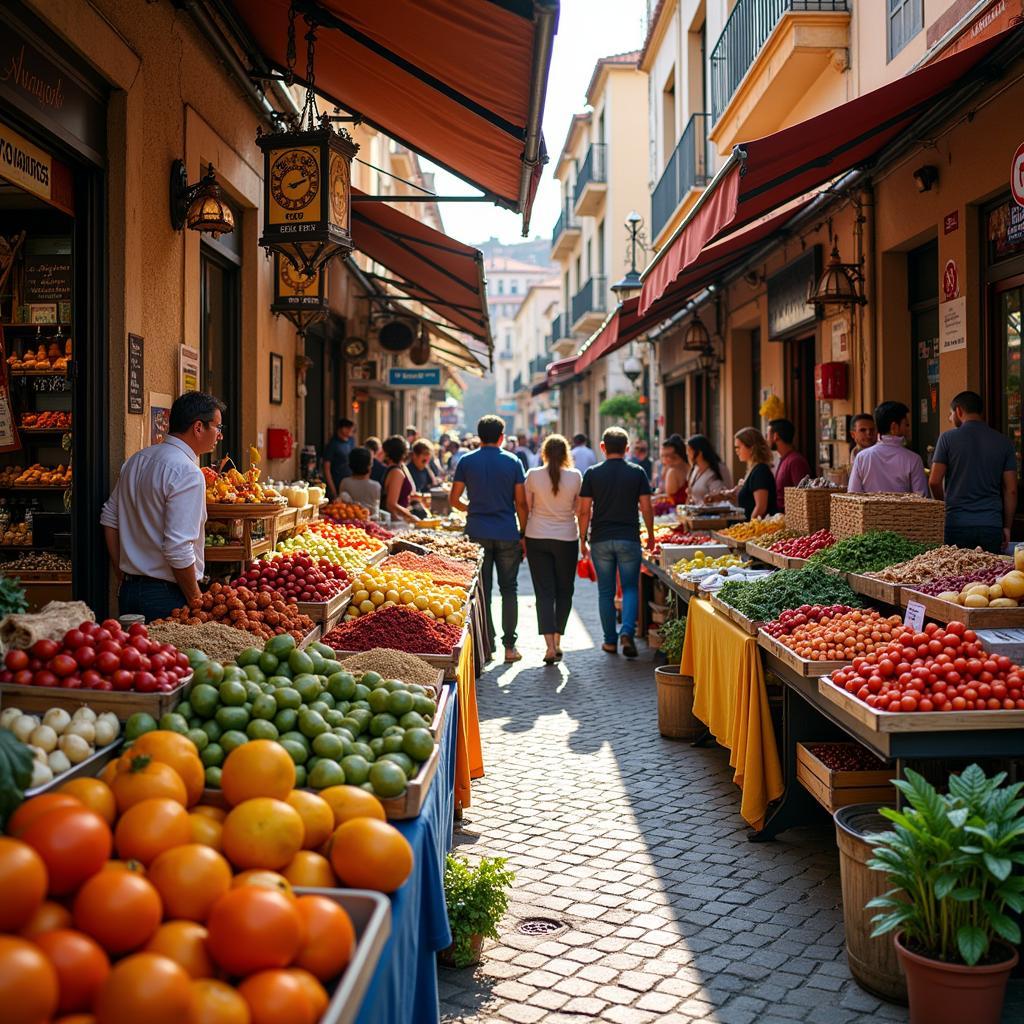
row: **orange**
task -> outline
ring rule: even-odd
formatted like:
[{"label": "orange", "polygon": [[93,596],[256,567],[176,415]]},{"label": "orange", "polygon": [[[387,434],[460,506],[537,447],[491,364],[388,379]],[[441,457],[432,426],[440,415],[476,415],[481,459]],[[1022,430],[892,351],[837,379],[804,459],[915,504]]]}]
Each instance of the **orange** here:
[{"label": "orange", "polygon": [[317,978],[308,971],[301,968],[287,968],[286,973],[293,977],[302,984],[313,1007],[315,1021],[319,1020],[329,1003],[329,997],[324,987]]},{"label": "orange", "polygon": [[221,782],[222,793],[229,804],[236,805],[251,799],[261,797],[273,798],[284,801],[295,786],[295,765],[287,750],[275,741],[258,739],[244,744],[232,750],[222,765]]},{"label": "orange", "polygon": [[148,877],[159,893],[163,903],[165,916],[204,922],[214,902],[231,888],[232,870],[226,859],[214,850],[199,844],[188,844],[163,851],[151,864]]},{"label": "orange", "polygon": [[111,785],[117,804],[118,811],[122,814],[133,805],[143,800],[155,798],[165,798],[173,800],[183,807],[187,805],[188,794],[184,782],[173,768],[146,755],[130,751],[117,761],[118,768]]},{"label": "orange", "polygon": [[224,808],[201,804],[192,807],[192,813],[210,818],[221,823],[226,816],[227,812]]},{"label": "orange", "polygon": [[287,796],[287,801],[299,814],[303,821],[305,832],[303,848],[307,850],[316,849],[328,839],[335,826],[333,810],[323,798],[313,793],[303,790],[294,790]]},{"label": "orange", "polygon": [[251,1017],[248,1005],[245,1000],[236,990],[226,983],[211,979],[202,979],[191,982],[194,1007],[190,1024],[251,1024]]},{"label": "orange", "polygon": [[292,885],[297,886],[319,888],[328,888],[337,887],[337,880],[329,861],[321,854],[308,850],[301,850],[290,863],[283,869],[282,874]]},{"label": "orange", "polygon": [[161,921],[162,907],[159,895],[154,887],[147,879],[127,871],[101,871],[86,881],[79,890],[73,903],[73,916],[75,927],[93,937],[110,953],[122,953],[138,948],[148,941],[156,931]]},{"label": "orange", "polygon": [[316,1019],[314,1007],[307,991],[307,986],[290,972],[283,970],[266,970],[245,979],[238,990],[250,1007],[252,1024],[315,1024]]},{"label": "orange", "polygon": [[341,972],[350,960],[354,951],[356,938],[352,922],[347,912],[336,902],[328,897],[315,895],[297,897],[296,906],[304,926],[304,941],[294,962],[295,967],[304,968],[321,981],[329,981]]},{"label": "orange", "polygon": [[64,895],[72,893],[86,879],[100,870],[111,855],[112,839],[110,828],[102,818],[76,800],[72,806],[57,806],[34,818],[20,834],[22,841],[33,848],[46,865],[48,891],[50,895]]},{"label": "orange", "polygon": [[222,826],[221,821],[204,814],[199,814],[193,811],[189,816],[193,842],[208,846],[220,852],[222,846]]},{"label": "orange", "polygon": [[70,928],[72,921],[70,911],[61,904],[54,901],[43,901],[19,933],[23,937],[33,939],[37,936],[51,930]]},{"label": "orange", "polygon": [[4,836],[0,836],[0,924],[0,931],[17,931],[27,926],[42,904],[47,891],[48,879],[46,866],[41,856],[30,846],[20,840]]},{"label": "orange", "polygon": [[355,817],[369,817],[384,821],[386,817],[383,806],[376,796],[356,786],[348,785],[336,785],[320,791],[319,796],[329,804],[334,814],[335,827]]},{"label": "orange", "polygon": [[145,946],[145,950],[168,957],[180,966],[194,979],[210,978],[216,973],[206,945],[208,934],[204,926],[193,921],[173,920],[161,925]]},{"label": "orange", "polygon": [[[233,808],[223,823],[222,844],[224,853],[236,868],[264,868],[276,870],[285,867],[302,847],[304,832],[302,819],[297,811],[282,800],[260,797],[243,801]],[[233,754],[251,745],[247,744],[234,750]]]},{"label": "orange", "polygon": [[368,889],[389,893],[396,891],[410,875],[413,867],[413,851],[405,837],[392,825],[370,818],[357,818],[345,822],[336,829],[331,844],[330,860],[335,873],[346,886]]},{"label": "orange", "polygon": [[117,859],[106,861],[106,863],[101,870],[119,870],[126,871],[146,877],[146,867],[141,861],[134,859],[121,860]]},{"label": "orange", "polygon": [[3,1024],[37,1024],[50,1020],[58,1005],[59,985],[57,971],[40,949],[32,942],[12,936],[0,935],[0,1004],[3,1008]]},{"label": "orange", "polygon": [[294,894],[290,881],[282,874],[273,871],[261,869],[250,869],[235,875],[232,881],[232,888],[244,886],[256,886],[266,888],[278,892],[290,899],[294,899]]},{"label": "orange", "polygon": [[191,827],[188,813],[182,804],[172,799],[164,798],[151,798],[133,804],[122,815],[115,829],[115,845],[118,855],[123,858],[134,858],[148,866],[163,852],[173,847],[188,844],[191,839]]},{"label": "orange", "polygon": [[21,803],[8,820],[5,829],[8,835],[17,837],[21,835],[32,821],[51,810],[61,807],[70,807],[82,806],[81,801],[72,795],[53,792],[33,797]]},{"label": "orange", "polygon": [[117,811],[116,802],[112,791],[106,783],[97,778],[79,777],[68,781],[59,787],[58,792],[73,796],[103,818],[109,825],[113,825]]},{"label": "orange", "polygon": [[255,886],[243,886],[232,890],[215,903],[207,922],[208,936],[207,948],[218,965],[230,975],[246,975],[271,968],[287,966],[292,962],[302,943],[302,922],[294,902],[278,892]]},{"label": "orange", "polygon": [[196,746],[186,737],[170,730],[155,730],[138,736],[132,746],[132,753],[148,755],[155,761],[168,765],[177,773],[186,786],[188,805],[194,804],[202,797],[205,781],[204,768],[198,756]]},{"label": "orange", "polygon": [[192,1019],[193,1001],[190,979],[183,968],[165,956],[148,952],[132,954],[115,964],[101,990],[95,1006],[95,1010],[98,1024],[181,1024]]},{"label": "orange", "polygon": [[110,971],[110,963],[107,954],[92,938],[78,931],[62,929],[45,933],[35,939],[36,944],[48,958],[57,972],[59,993],[58,1010],[63,1013],[91,1010],[96,995]]},{"label": "orange", "polygon": [[118,759],[115,758],[108,762],[100,774],[99,779],[110,786],[118,770]]}]

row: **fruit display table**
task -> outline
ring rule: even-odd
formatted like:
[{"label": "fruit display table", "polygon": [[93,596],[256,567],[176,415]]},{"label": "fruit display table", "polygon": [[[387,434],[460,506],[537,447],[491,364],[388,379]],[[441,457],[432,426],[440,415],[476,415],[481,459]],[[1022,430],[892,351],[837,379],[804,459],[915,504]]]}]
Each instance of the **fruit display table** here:
[{"label": "fruit display table", "polygon": [[456,757],[456,740],[460,715],[459,696],[453,683],[450,687],[448,711],[443,732],[439,740],[439,767],[421,813],[415,819],[395,823],[414,848],[415,869],[404,885],[391,897],[392,931],[385,945],[356,1019],[358,1024],[435,1024],[440,1019],[436,954],[451,943],[444,893],[443,876],[445,858],[451,847]]}]

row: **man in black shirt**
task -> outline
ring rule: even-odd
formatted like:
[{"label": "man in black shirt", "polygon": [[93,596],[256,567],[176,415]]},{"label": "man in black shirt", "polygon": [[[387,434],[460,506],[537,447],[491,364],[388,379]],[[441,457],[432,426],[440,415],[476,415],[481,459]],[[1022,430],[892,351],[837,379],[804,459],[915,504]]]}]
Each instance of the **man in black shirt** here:
[{"label": "man in black shirt", "polygon": [[[641,467],[625,460],[629,437],[622,428],[612,427],[605,431],[600,445],[606,461],[588,469],[584,475],[580,495],[579,522],[581,555],[586,558],[589,550],[598,578],[599,611],[604,635],[603,651],[616,654],[621,639],[623,654],[630,658],[638,656],[634,639],[638,609],[641,554],[638,508],[644,519],[649,548],[655,543],[651,487],[647,475]],[[614,601],[617,576],[622,590],[622,610],[621,627],[617,637]],[[587,538],[588,525],[591,529],[589,549]]]}]

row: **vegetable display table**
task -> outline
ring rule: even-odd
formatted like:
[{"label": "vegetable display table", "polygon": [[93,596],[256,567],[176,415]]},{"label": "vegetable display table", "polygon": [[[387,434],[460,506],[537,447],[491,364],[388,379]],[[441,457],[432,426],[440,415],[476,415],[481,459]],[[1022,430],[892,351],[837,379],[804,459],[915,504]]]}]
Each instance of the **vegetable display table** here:
[{"label": "vegetable display table", "polygon": [[445,727],[439,742],[439,767],[420,816],[407,821],[394,822],[412,845],[415,861],[413,873],[402,887],[391,896],[392,928],[356,1019],[358,1024],[436,1024],[440,1015],[437,976],[436,953],[451,943],[443,886],[444,859],[451,847],[457,734],[461,708],[456,690],[452,685]]}]

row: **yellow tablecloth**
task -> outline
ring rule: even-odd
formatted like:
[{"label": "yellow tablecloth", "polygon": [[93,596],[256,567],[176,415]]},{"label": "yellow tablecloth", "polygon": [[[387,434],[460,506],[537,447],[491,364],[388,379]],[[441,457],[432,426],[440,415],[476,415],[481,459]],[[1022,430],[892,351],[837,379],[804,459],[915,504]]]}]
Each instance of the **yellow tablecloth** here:
[{"label": "yellow tablecloth", "polygon": [[475,689],[474,645],[471,635],[467,640],[456,670],[456,686],[458,695],[459,717],[456,750],[455,807],[465,808],[471,805],[471,780],[483,777],[484,772]]},{"label": "yellow tablecloth", "polygon": [[730,765],[735,769],[734,781],[741,789],[741,815],[757,831],[763,827],[768,803],[783,794],[783,777],[771,720],[761,659],[756,641],[719,613],[706,600],[690,600],[680,672],[694,678],[694,714],[705,723],[716,740],[730,751]]}]

